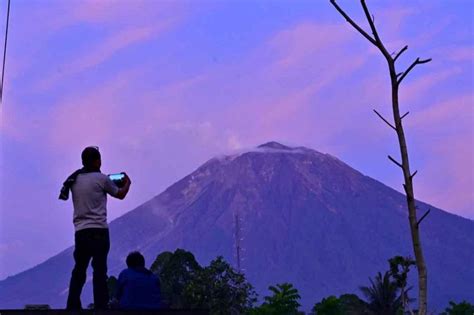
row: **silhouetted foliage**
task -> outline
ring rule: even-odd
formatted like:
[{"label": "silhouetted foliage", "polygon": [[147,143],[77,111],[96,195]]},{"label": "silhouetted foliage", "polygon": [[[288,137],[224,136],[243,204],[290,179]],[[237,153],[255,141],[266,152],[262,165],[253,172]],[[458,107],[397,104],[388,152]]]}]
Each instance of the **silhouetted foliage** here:
[{"label": "silhouetted foliage", "polygon": [[353,294],[344,294],[337,298],[334,296],[330,296],[326,298],[323,298],[320,302],[315,304],[312,310],[312,314],[319,315],[341,314],[346,315],[363,315],[370,314],[367,303],[360,299],[357,295]]},{"label": "silhouetted foliage", "polygon": [[369,278],[371,285],[367,287],[363,286],[359,288],[368,300],[368,304],[369,310],[377,314],[391,315],[395,315],[401,308],[401,301],[400,297],[398,293],[399,289],[396,282],[390,279],[390,273],[386,272],[383,276],[379,271],[376,277],[375,276],[375,281]]},{"label": "silhouetted foliage", "polygon": [[406,311],[409,307],[409,303],[414,301],[414,299],[409,298],[408,293],[412,287],[407,288],[407,278],[410,267],[416,265],[415,261],[409,257],[396,256],[390,259],[389,258],[390,271],[390,275],[394,280],[397,286],[400,290],[400,300],[403,310]]},{"label": "silhouetted foliage", "polygon": [[474,314],[474,305],[473,305],[466,301],[462,301],[461,303],[457,304],[453,301],[449,301],[449,308],[448,306],[442,314],[443,315],[470,315]]},{"label": "silhouetted foliage", "polygon": [[247,282],[244,275],[235,271],[220,255],[206,267],[196,272],[195,276],[184,290],[184,295],[191,308],[204,308],[209,309],[211,314],[219,315],[230,314],[241,314],[248,311],[256,300],[256,294],[249,282]]},{"label": "silhouetted foliage", "polygon": [[342,304],[340,300],[335,296],[330,296],[328,297],[323,299],[313,307],[312,311],[317,315],[343,315],[345,314],[343,305]]},{"label": "silhouetted foliage", "polygon": [[212,261],[209,266],[204,268],[199,265],[192,253],[178,248],[174,253],[166,252],[159,254],[150,269],[154,273],[159,276],[161,283],[162,296],[164,305],[174,309],[185,308],[200,308],[209,309],[212,314],[229,314],[229,312],[238,314],[243,313],[250,309],[256,300],[256,295],[251,285],[246,280],[244,275],[236,272],[221,256]]},{"label": "silhouetted foliage", "polygon": [[354,294],[344,294],[339,297],[339,298],[345,313],[343,314],[348,315],[361,315],[370,314],[367,303]]},{"label": "silhouetted foliage", "polygon": [[150,270],[160,278],[161,284],[161,289],[163,304],[172,308],[186,308],[190,306],[185,299],[183,295],[184,290],[190,283],[195,276],[202,268],[195,259],[194,255],[190,252],[178,248],[174,253],[168,252],[164,252],[158,255],[156,259],[151,266]]},{"label": "silhouetted foliage", "polygon": [[299,301],[301,297],[300,296],[297,289],[293,287],[293,285],[289,283],[285,283],[281,284],[277,284],[276,286],[270,286],[269,289],[273,294],[264,298],[265,302],[259,307],[254,308],[249,314],[256,315],[273,315],[284,314],[288,315],[299,314],[298,308],[300,307]]}]

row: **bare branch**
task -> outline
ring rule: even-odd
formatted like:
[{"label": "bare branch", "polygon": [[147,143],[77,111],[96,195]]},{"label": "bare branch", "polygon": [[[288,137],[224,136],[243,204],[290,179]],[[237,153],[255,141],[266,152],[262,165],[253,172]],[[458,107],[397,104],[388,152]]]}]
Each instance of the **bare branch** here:
[{"label": "bare branch", "polygon": [[416,65],[421,64],[427,63],[431,61],[432,60],[431,58],[423,60],[420,60],[420,58],[417,58],[408,68],[407,70],[403,72],[403,74],[397,81],[397,82],[399,85],[406,76]]},{"label": "bare branch", "polygon": [[[418,63],[421,64],[427,63],[431,61],[433,59],[431,58],[427,59],[421,60],[420,59]],[[417,59],[419,59],[418,57]]]},{"label": "bare branch", "polygon": [[377,43],[375,39],[374,39],[369,35],[342,10],[336,2],[336,0],[330,0],[331,3],[341,15],[345,18],[348,23],[352,26],[361,34],[374,45],[377,46]]},{"label": "bare branch", "polygon": [[424,218],[430,213],[431,209],[428,209],[428,210],[418,221],[416,225],[417,225],[417,229],[418,227],[421,223]]},{"label": "bare branch", "polygon": [[396,55],[393,60],[395,62],[400,55],[405,51],[406,51],[408,47],[407,45],[403,47]]},{"label": "bare branch", "polygon": [[405,113],[405,114],[400,117],[400,119],[402,119],[408,115],[409,113],[409,111]]},{"label": "bare branch", "polygon": [[[397,130],[400,149],[400,156],[402,164],[389,155],[388,159],[402,169],[404,176],[404,180],[403,187],[407,198],[406,199],[408,207],[408,219],[410,223],[410,227],[413,249],[415,253],[416,265],[418,272],[419,295],[418,304],[419,315],[427,315],[427,283],[428,275],[422,249],[419,230],[419,225],[426,217],[429,211],[417,221],[417,212],[412,179],[417,173],[410,174],[408,163],[409,159],[405,136],[403,131],[402,120],[400,117],[399,102],[399,88],[401,83],[404,79],[416,65],[423,64],[432,60],[430,59],[422,60],[418,58],[404,71],[397,73],[395,67],[395,62],[408,48],[406,45],[397,52],[389,53],[383,44],[376,29],[374,17],[370,13],[364,0],[360,0],[362,6],[368,23],[369,23],[372,34],[367,30],[367,33],[345,13],[336,3],[337,0],[329,0],[339,13],[363,36],[372,44],[378,48],[385,58],[388,64],[391,83],[392,106],[395,114],[394,123],[390,124],[377,112],[374,110],[379,117],[392,128]],[[406,305],[403,305],[404,310],[406,311]],[[402,116],[402,118],[406,117],[407,113]]]},{"label": "bare branch", "polygon": [[363,8],[365,14],[370,26],[372,33],[373,34],[378,47],[380,47],[381,43],[381,41],[378,35],[376,28],[375,29],[374,18],[372,14],[372,18],[365,2],[365,0],[361,0],[361,4]]},{"label": "bare branch", "polygon": [[394,163],[398,166],[403,169],[403,168],[402,164],[397,161],[392,157],[389,155],[388,154],[388,158]]},{"label": "bare branch", "polygon": [[383,117],[377,110],[373,109],[373,110],[377,116],[381,119],[390,127],[396,131],[396,128]]}]

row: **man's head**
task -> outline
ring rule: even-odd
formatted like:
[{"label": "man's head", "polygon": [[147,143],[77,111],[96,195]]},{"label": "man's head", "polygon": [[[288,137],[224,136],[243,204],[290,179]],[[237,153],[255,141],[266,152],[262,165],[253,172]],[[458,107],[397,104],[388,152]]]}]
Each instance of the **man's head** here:
[{"label": "man's head", "polygon": [[135,252],[131,252],[127,257],[126,259],[126,263],[129,268],[140,268],[140,267],[144,268],[145,266],[145,260],[143,256],[140,252],[136,251]]},{"label": "man's head", "polygon": [[87,168],[98,169],[100,169],[101,165],[101,155],[98,149],[98,147],[94,147],[90,146],[91,147],[87,147],[83,150],[81,155],[82,161],[83,166]]}]

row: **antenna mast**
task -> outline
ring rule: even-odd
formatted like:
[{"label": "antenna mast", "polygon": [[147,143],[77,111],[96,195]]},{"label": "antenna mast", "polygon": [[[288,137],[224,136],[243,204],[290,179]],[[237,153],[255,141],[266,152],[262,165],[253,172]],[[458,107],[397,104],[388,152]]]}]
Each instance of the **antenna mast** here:
[{"label": "antenna mast", "polygon": [[236,264],[238,273],[242,272],[241,265],[242,267],[241,260],[242,262],[241,250],[242,252],[241,241],[241,228],[240,219],[238,213],[235,213],[234,217],[235,225],[235,231],[234,235],[235,239],[235,246]]}]

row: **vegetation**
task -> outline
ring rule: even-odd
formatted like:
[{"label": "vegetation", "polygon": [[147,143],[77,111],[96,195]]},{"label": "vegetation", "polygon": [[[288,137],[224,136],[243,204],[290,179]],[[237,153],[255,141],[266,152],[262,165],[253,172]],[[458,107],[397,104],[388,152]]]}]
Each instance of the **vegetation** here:
[{"label": "vegetation", "polygon": [[346,294],[342,295],[338,298],[335,296],[324,297],[320,302],[315,304],[312,310],[315,315],[337,315],[342,314],[346,315],[373,314],[380,314],[389,315],[402,314],[409,310],[409,303],[413,301],[408,296],[410,286],[407,290],[407,280],[410,267],[416,263],[408,257],[396,256],[388,260],[390,269],[383,274],[379,272],[376,276],[374,280],[369,279],[371,285],[359,287],[361,291],[367,300],[367,303],[354,294]]},{"label": "vegetation", "polygon": [[453,301],[449,301],[449,308],[448,306],[442,314],[443,315],[470,315],[474,314],[474,305],[465,301],[460,302],[462,303],[457,304]]},{"label": "vegetation", "polygon": [[[150,268],[160,279],[164,306],[174,309],[188,308],[209,309],[211,315],[231,314],[268,315],[294,315],[305,314],[299,310],[301,298],[297,289],[290,283],[285,283],[269,286],[270,295],[264,297],[262,305],[256,306],[257,296],[251,284],[246,280],[244,275],[233,269],[231,265],[220,256],[204,267],[200,266],[192,253],[182,249],[178,249],[174,252],[164,252],[158,255]],[[366,300],[366,302],[354,294],[346,294],[326,297],[314,305],[311,315],[400,315],[408,312],[413,314],[409,308],[409,303],[413,300],[408,297],[407,279],[410,268],[415,262],[408,257],[396,256],[389,260],[390,269],[383,274],[379,271],[374,279],[369,278],[370,285],[359,287]],[[474,315],[474,306],[465,301],[458,304],[452,302],[442,315]],[[108,279],[108,286],[112,306],[118,302],[114,298],[116,293],[117,279],[113,276]],[[88,308],[94,308],[92,303]]]},{"label": "vegetation", "polygon": [[345,314],[345,310],[340,299],[339,299],[335,296],[330,296],[326,298],[323,298],[321,302],[317,303],[313,308],[312,310],[314,314],[319,315],[343,315]]},{"label": "vegetation", "polygon": [[281,284],[277,284],[276,286],[270,286],[269,289],[272,293],[272,295],[264,297],[265,302],[259,307],[254,308],[249,314],[256,315],[269,315],[288,314],[286,315],[301,314],[298,310],[300,306],[299,301],[301,297],[300,296],[297,289],[293,287],[293,285],[289,283],[285,283]]},{"label": "vegetation", "polygon": [[396,283],[390,279],[390,273],[386,271],[383,276],[379,271],[375,277],[375,281],[369,278],[371,285],[366,287],[364,286],[360,287],[360,289],[364,295],[368,300],[368,306],[369,310],[376,314],[395,315],[398,313],[402,306],[400,296],[399,298],[398,293],[399,289]]},{"label": "vegetation", "polygon": [[205,267],[200,266],[192,253],[178,248],[174,253],[168,252],[163,252],[158,256],[150,268],[152,272],[159,276],[161,282],[162,294],[165,306],[176,309],[183,308],[198,308],[209,309],[212,314],[239,314],[247,312],[252,306],[256,300],[256,294],[250,284],[246,280],[244,275],[234,270],[222,257],[218,257],[211,262],[209,266]]},{"label": "vegetation", "polygon": [[211,262],[209,266],[199,270],[185,288],[183,294],[190,308],[205,308],[210,310],[212,314],[220,315],[229,314],[241,314],[249,311],[256,300],[256,294],[251,285],[246,280],[244,275],[235,271],[221,256]]},{"label": "vegetation", "polygon": [[313,314],[320,315],[361,315],[370,314],[367,303],[360,299],[357,295],[353,294],[343,294],[338,298],[331,296],[324,298],[320,302],[315,304],[312,310]]},{"label": "vegetation", "polygon": [[178,248],[174,253],[166,252],[159,254],[151,266],[150,270],[160,278],[163,302],[167,306],[171,308],[186,308],[190,306],[190,303],[184,298],[184,290],[196,276],[196,275],[202,268],[198,263],[192,253]]},{"label": "vegetation", "polygon": [[407,288],[407,282],[408,272],[410,271],[410,267],[415,265],[415,261],[408,257],[396,256],[390,259],[389,258],[390,271],[390,275],[394,280],[397,286],[400,290],[400,299],[403,312],[410,311],[409,304],[411,302],[415,299],[410,299],[408,296],[408,292],[412,287]]}]

